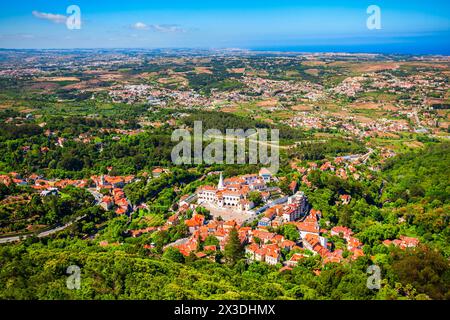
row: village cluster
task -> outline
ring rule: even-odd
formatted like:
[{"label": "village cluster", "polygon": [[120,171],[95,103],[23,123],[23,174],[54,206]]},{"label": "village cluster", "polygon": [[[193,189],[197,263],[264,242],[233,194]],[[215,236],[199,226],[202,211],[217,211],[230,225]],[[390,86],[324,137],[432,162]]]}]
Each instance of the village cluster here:
[{"label": "village cluster", "polygon": [[[202,185],[192,194],[181,197],[177,211],[169,217],[164,225],[159,227],[150,227],[138,230],[129,230],[130,236],[137,237],[145,233],[166,230],[180,223],[184,223],[188,229],[190,236],[165,246],[178,248],[183,255],[195,254],[199,258],[215,258],[215,253],[224,250],[231,230],[236,229],[248,260],[264,262],[273,265],[280,265],[283,270],[294,267],[299,261],[313,255],[320,255],[324,264],[333,262],[340,263],[349,259],[355,259],[364,255],[363,245],[353,234],[351,229],[338,225],[328,230],[320,226],[321,212],[310,207],[306,195],[297,189],[297,185],[294,181],[289,187],[292,194],[284,197],[278,187],[271,187],[270,183],[278,180],[267,168],[263,168],[256,174],[248,174],[224,179],[221,172],[212,172],[220,177],[217,185]],[[86,189],[94,196],[97,205],[108,211],[113,209],[118,215],[129,214],[141,208],[146,208],[145,203],[132,207],[122,188],[127,184],[137,180],[136,176],[120,176],[100,175],[81,180],[61,179],[49,180],[35,174],[25,178],[13,172],[7,175],[0,176],[0,182],[6,184],[29,185],[44,197],[51,195],[59,195],[60,191],[69,185]],[[347,180],[347,173],[352,174],[355,179],[359,179],[357,166],[367,159],[367,155],[355,155],[344,157],[338,157],[331,161],[325,161],[321,166],[314,162],[308,163],[308,167],[294,167],[302,176],[302,184],[311,185],[306,176],[313,170],[330,171]],[[214,214],[207,218],[199,208],[218,209],[232,214],[247,213],[247,220],[232,219],[226,220]],[[402,248],[418,246],[418,239],[403,236],[398,239],[383,241],[386,246],[393,245]],[[294,241],[287,239],[281,234],[275,231],[286,225],[292,225],[298,233],[298,240]],[[338,236],[345,240],[347,254],[341,249],[336,249],[329,238],[333,236]],[[201,251],[198,246],[210,236],[215,237],[220,245],[205,245]],[[156,167],[151,174],[151,178],[157,178],[168,170]],[[250,198],[251,193],[260,195],[261,203],[257,208]],[[347,205],[351,200],[351,195],[342,194],[341,205]],[[189,211],[194,212],[190,218],[185,214]],[[109,245],[104,241],[99,245],[104,246]],[[257,220],[251,227],[251,222]],[[145,247],[152,248],[153,244]]]},{"label": "village cluster", "polygon": [[[340,263],[349,259],[355,259],[364,255],[362,243],[355,237],[351,229],[340,226],[336,226],[330,229],[321,228],[319,222],[322,216],[320,211],[311,208],[304,193],[299,191],[281,201],[265,199],[266,205],[259,212],[258,221],[255,227],[232,220],[224,221],[215,217],[208,219],[202,214],[197,212],[197,208],[201,207],[206,204],[212,204],[225,207],[231,210],[245,210],[240,204],[250,188],[255,190],[254,184],[263,186],[257,191],[263,193],[265,189],[264,182],[274,178],[267,172],[263,170],[257,175],[246,175],[224,179],[221,175],[217,186],[200,187],[194,195],[188,195],[180,199],[178,211],[168,219],[166,225],[161,228],[151,228],[146,232],[165,229],[183,222],[188,227],[190,236],[167,246],[177,248],[185,257],[194,254],[198,258],[208,258],[215,259],[216,252],[225,250],[229,234],[233,228],[237,230],[241,244],[245,247],[246,258],[250,261],[259,261],[274,265],[282,264],[282,270],[294,267],[301,260],[313,255],[320,255],[324,264],[333,262]],[[287,240],[282,234],[268,230],[276,230],[285,225],[293,225],[298,233],[298,241]],[[385,240],[385,245],[392,244],[404,248],[418,245],[417,238],[402,237],[391,242]],[[349,253],[345,258],[343,249],[335,249],[333,244],[327,240],[332,236],[342,237],[346,243],[346,248]],[[198,245],[211,236],[215,237],[220,245],[205,245],[201,251]],[[348,204],[351,196],[345,195],[341,197],[344,204]],[[184,220],[187,210],[193,211],[192,217]],[[228,197],[232,196],[225,201],[224,197]]]},{"label": "village cluster", "polygon": [[[85,189],[91,193],[95,199],[95,203],[107,211],[114,210],[118,215],[126,214],[130,214],[139,208],[136,206],[132,206],[130,202],[127,198],[123,190],[124,186],[137,180],[134,175],[122,176],[112,176],[108,175],[92,176],[88,179],[47,179],[41,175],[33,174],[27,177],[23,177],[14,171],[6,175],[0,175],[0,182],[8,186],[12,183],[23,186],[29,186],[33,189],[39,192],[42,197],[46,197],[52,195],[59,196],[61,191],[67,186],[71,186]],[[156,178],[167,170],[159,167],[153,170],[151,177]],[[107,169],[112,171],[112,166]]]},{"label": "village cluster", "polygon": [[[223,221],[218,219],[209,219],[195,210],[201,205],[181,201],[179,211],[168,219],[166,228],[179,223],[187,210],[193,210],[194,212],[191,218],[183,221],[189,229],[190,237],[168,246],[176,247],[185,257],[194,254],[198,258],[209,258],[214,259],[216,252],[225,250],[230,232],[233,228],[237,230],[241,244],[245,247],[246,258],[250,261],[258,261],[273,265],[281,265],[281,271],[295,267],[299,261],[313,255],[321,255],[323,264],[332,263],[340,263],[349,259],[355,259],[364,255],[362,243],[355,237],[351,229],[337,225],[329,230],[320,227],[321,212],[309,207],[307,198],[302,192],[298,192],[288,197],[286,203],[272,205],[262,212],[256,227],[238,223],[234,220]],[[298,241],[287,240],[282,234],[268,230],[276,230],[285,225],[293,225],[298,233]],[[415,238],[402,237],[391,242],[385,240],[385,245],[393,244],[402,248],[417,246],[419,241]],[[344,258],[344,251],[340,249],[335,250],[333,243],[328,241],[329,236],[336,236],[344,238],[349,255]],[[218,239],[219,245],[206,245],[199,251],[199,244],[205,241],[210,235]],[[239,179],[243,177],[235,177]]]}]

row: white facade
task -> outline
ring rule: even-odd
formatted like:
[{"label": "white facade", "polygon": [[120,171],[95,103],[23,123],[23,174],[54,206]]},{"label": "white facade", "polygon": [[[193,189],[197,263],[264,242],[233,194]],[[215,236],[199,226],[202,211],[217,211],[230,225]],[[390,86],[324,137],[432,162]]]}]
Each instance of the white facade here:
[{"label": "white facade", "polygon": [[224,180],[221,172],[219,182],[217,187],[209,186],[200,187],[197,191],[197,204],[208,203],[213,204],[219,207],[231,207],[243,211],[252,209],[255,204],[247,199],[247,195],[251,190],[260,191],[266,188],[264,181],[257,175],[246,175],[241,177],[228,179],[228,181]]},{"label": "white facade", "polygon": [[275,258],[270,255],[266,255],[265,258],[265,262],[271,265],[276,265],[279,261],[279,255],[275,255],[278,257],[276,258]]}]

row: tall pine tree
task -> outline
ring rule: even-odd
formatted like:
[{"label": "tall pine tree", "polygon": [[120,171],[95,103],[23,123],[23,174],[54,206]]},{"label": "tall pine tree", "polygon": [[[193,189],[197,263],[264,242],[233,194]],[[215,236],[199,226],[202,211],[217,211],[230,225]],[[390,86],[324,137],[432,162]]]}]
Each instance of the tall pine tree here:
[{"label": "tall pine tree", "polygon": [[226,261],[232,265],[233,265],[238,261],[244,257],[244,248],[240,241],[239,237],[238,232],[234,227],[230,232],[228,240],[226,245],[225,246],[225,251],[224,253]]}]

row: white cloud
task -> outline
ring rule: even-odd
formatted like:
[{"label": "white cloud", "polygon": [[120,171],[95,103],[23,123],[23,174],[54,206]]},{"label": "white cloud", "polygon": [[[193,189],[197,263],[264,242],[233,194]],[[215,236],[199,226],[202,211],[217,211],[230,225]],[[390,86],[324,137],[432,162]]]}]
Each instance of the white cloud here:
[{"label": "white cloud", "polygon": [[140,30],[148,30],[149,28],[146,24],[141,22],[138,22],[133,25],[132,26],[133,29]]},{"label": "white cloud", "polygon": [[149,27],[154,31],[159,32],[173,33],[178,32],[185,32],[185,30],[178,25],[172,24],[164,24],[158,25],[160,24],[154,24]]},{"label": "white cloud", "polygon": [[155,32],[169,33],[186,32],[185,30],[178,25],[174,24],[154,24],[148,25],[142,22],[137,22],[131,26],[133,29],[138,30],[151,30]]},{"label": "white cloud", "polygon": [[33,11],[32,13],[36,18],[48,20],[58,24],[61,24],[66,23],[67,19],[67,16],[59,14],[46,13],[37,11]]}]

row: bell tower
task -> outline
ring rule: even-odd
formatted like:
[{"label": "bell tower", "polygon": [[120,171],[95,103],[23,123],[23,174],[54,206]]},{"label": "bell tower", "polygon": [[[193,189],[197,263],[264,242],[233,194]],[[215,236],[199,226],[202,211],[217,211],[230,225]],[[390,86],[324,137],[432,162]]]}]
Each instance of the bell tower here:
[{"label": "bell tower", "polygon": [[223,180],[223,176],[221,171],[218,185],[218,190],[224,190],[225,188]]}]

